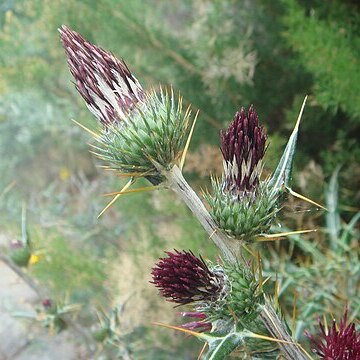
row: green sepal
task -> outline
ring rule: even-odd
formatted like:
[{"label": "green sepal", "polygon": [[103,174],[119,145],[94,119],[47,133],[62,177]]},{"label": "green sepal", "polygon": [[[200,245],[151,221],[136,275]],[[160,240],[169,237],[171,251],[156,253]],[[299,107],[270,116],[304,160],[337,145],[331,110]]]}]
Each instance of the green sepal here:
[{"label": "green sepal", "polygon": [[129,115],[127,119],[119,124],[115,124],[109,128],[97,139],[100,145],[95,147],[96,154],[102,159],[107,162],[112,169],[125,173],[135,173],[142,174],[154,184],[158,184],[164,181],[155,164],[157,164],[166,169],[170,169],[173,165],[179,161],[185,146],[189,129],[190,111],[183,111],[180,98],[176,106],[173,94],[165,93],[161,90],[159,95],[152,91],[147,94],[144,100],[135,107]]}]

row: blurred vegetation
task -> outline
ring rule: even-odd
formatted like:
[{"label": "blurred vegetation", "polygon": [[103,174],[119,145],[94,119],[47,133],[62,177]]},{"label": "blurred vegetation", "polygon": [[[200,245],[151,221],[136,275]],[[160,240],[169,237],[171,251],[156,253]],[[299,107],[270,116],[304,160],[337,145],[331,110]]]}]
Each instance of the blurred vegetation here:
[{"label": "blurred vegetation", "polygon": [[[164,249],[187,248],[213,258],[216,252],[197,223],[188,212],[171,194],[155,192],[124,197],[98,220],[97,216],[106,203],[101,194],[122,188],[121,180],[96,168],[98,162],[87,151],[88,135],[71,122],[72,118],[95,129],[96,123],[72,85],[57,30],[61,24],[67,24],[91,41],[125,59],[136,76],[147,87],[165,84],[182,93],[184,100],[200,113],[188,162],[188,177],[199,189],[208,186],[207,171],[217,172],[221,166],[218,150],[218,131],[226,125],[240,107],[253,103],[268,131],[270,143],[267,153],[266,171],[273,169],[296,118],[304,95],[310,94],[304,115],[296,160],[295,189],[319,202],[326,203],[325,194],[338,194],[334,186],[324,189],[337,166],[342,165],[336,177],[339,184],[336,219],[315,211],[305,212],[307,205],[290,199],[283,213],[284,224],[291,230],[317,226],[321,230],[314,236],[291,238],[283,243],[264,247],[265,270],[272,274],[278,273],[281,285],[281,298],[285,313],[291,314],[294,290],[298,292],[298,335],[302,337],[304,328],[311,328],[319,314],[325,311],[341,314],[346,301],[356,316],[360,309],[356,294],[360,285],[353,280],[359,278],[357,214],[359,210],[360,154],[358,139],[360,134],[359,7],[354,1],[265,0],[184,0],[159,1],[93,0],[5,0],[0,5],[0,230],[17,238],[22,201],[27,200],[31,228],[39,245],[45,252],[45,258],[29,271],[54,290],[54,294],[70,293],[73,301],[108,307],[133,293],[134,310],[127,323],[144,334],[144,342],[135,348],[139,358],[146,358],[150,347],[154,358],[193,358],[194,347],[188,339],[183,347],[183,339],[148,325],[152,321],[169,322],[171,313],[148,283],[150,267]],[[156,333],[166,339],[151,346]]]}]

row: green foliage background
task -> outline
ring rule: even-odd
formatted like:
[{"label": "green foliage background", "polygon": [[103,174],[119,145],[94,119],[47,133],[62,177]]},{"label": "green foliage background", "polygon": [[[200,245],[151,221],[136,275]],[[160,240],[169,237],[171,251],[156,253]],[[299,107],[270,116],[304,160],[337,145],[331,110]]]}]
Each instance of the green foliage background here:
[{"label": "green foliage background", "polygon": [[[0,6],[0,215],[1,231],[17,237],[22,201],[27,200],[32,227],[38,244],[49,256],[33,270],[35,276],[54,288],[56,294],[70,292],[73,300],[110,306],[110,299],[126,297],[119,289],[113,272],[121,254],[130,257],[140,266],[145,256],[153,262],[166,248],[190,248],[212,258],[216,253],[197,223],[180,203],[174,208],[172,194],[139,194],[122,200],[99,221],[96,216],[107,202],[99,195],[121,188],[121,181],[96,169],[97,162],[87,151],[88,135],[71,122],[72,118],[94,129],[96,124],[72,85],[57,30],[61,24],[66,24],[96,44],[125,59],[136,76],[146,86],[171,85],[184,96],[184,102],[201,111],[191,149],[194,153],[204,142],[218,147],[218,131],[226,126],[240,107],[254,104],[269,133],[270,145],[267,151],[267,172],[273,169],[296,117],[305,93],[310,95],[304,115],[296,162],[295,188],[319,202],[325,202],[325,184],[337,166],[341,164],[338,208],[340,223],[346,227],[359,209],[360,149],[357,140],[360,134],[360,50],[359,7],[353,1],[260,0],[170,1],[82,0],[4,0]],[[346,301],[353,305],[356,312],[360,309],[354,298],[359,285],[350,284],[339,294],[339,289],[329,290],[329,282],[338,276],[341,283],[349,270],[353,277],[358,274],[357,232],[354,224],[351,228],[344,252],[329,255],[330,242],[326,231],[331,223],[315,212],[286,218],[289,228],[310,225],[326,229],[318,237],[289,239],[289,244],[263,247],[269,274],[278,273],[279,250],[286,270],[281,294],[286,314],[291,312],[293,290],[314,289],[307,302],[300,302],[298,328],[300,339],[304,327],[311,328],[320,312],[340,313]],[[156,224],[162,220],[166,224],[177,223],[179,234],[172,240],[171,232],[159,234]],[[156,348],[158,358],[172,354],[180,339],[172,338],[172,347]],[[197,186],[206,187],[208,182],[196,174],[187,174]],[[193,353],[192,345],[181,347],[179,358]],[[61,276],[64,266],[72,280],[65,285]],[[144,312],[161,305],[162,299],[154,300]],[[144,269],[144,283],[148,280],[149,269]],[[151,343],[144,342],[138,354]],[[319,263],[318,252],[323,254]]]}]

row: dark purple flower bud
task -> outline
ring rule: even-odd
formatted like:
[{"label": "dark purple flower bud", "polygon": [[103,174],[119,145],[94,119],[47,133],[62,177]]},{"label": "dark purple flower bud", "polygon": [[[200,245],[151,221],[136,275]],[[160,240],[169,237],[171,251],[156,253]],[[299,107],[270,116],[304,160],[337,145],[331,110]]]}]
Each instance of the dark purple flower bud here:
[{"label": "dark purple flower bud", "polygon": [[198,319],[181,325],[180,327],[186,329],[199,332],[207,332],[211,331],[212,327],[212,326],[211,322],[207,322],[206,319],[207,318],[205,314],[200,312],[181,312],[180,314],[184,317],[188,317]]},{"label": "dark purple flower bud", "polygon": [[84,39],[81,35],[74,31],[63,25],[59,30],[61,38],[67,57],[67,61],[71,72],[75,79],[75,85],[77,89],[86,102],[87,106],[103,125],[108,126],[121,120],[125,120],[128,113],[134,106],[139,101],[143,99],[143,90],[137,79],[133,76],[124,61],[118,59],[110,53],[96,46]]},{"label": "dark purple flower bud", "polygon": [[266,136],[264,128],[259,125],[258,117],[254,108],[251,105],[247,113],[244,108],[237,112],[228,129],[220,132],[221,144],[221,149],[224,160],[224,186],[227,191],[233,190],[242,194],[254,191],[259,182],[260,175],[262,170],[262,161],[265,151]]},{"label": "dark purple flower bud", "polygon": [[24,245],[21,241],[17,240],[15,240],[11,242],[10,245],[10,249],[15,250],[15,249],[19,249],[24,247]]},{"label": "dark purple flower bud", "polygon": [[319,319],[319,324],[321,332],[320,336],[316,337],[306,332],[307,337],[311,340],[314,346],[313,351],[316,354],[322,359],[327,360],[360,360],[360,333],[356,333],[355,324],[353,323],[347,324],[347,308],[344,315],[337,326],[336,320],[333,320],[331,328],[326,329]]},{"label": "dark purple flower bud", "polygon": [[181,305],[199,301],[212,301],[218,298],[224,286],[224,280],[223,275],[219,272],[215,273],[210,270],[202,258],[198,258],[190,251],[184,251],[180,252],[176,250],[173,252],[166,252],[168,257],[160,259],[156,265],[152,270],[153,283],[160,291],[161,295],[168,299]]},{"label": "dark purple flower bud", "polygon": [[46,309],[50,309],[53,305],[53,303],[51,299],[47,298],[45,298],[42,302],[43,307]]}]

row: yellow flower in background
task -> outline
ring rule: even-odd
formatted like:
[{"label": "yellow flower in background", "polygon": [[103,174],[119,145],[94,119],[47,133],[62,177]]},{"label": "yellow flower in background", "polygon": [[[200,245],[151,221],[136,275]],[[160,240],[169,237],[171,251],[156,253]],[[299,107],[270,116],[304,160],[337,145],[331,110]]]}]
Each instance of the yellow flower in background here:
[{"label": "yellow flower in background", "polygon": [[37,264],[38,262],[42,260],[45,256],[44,252],[39,252],[35,253],[32,253],[29,260],[28,264],[29,266]]},{"label": "yellow flower in background", "polygon": [[33,265],[39,262],[40,261],[40,257],[39,255],[31,254],[28,264],[31,265]]},{"label": "yellow flower in background", "polygon": [[59,172],[59,177],[61,181],[66,181],[70,176],[70,172],[67,167],[62,167]]}]

